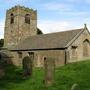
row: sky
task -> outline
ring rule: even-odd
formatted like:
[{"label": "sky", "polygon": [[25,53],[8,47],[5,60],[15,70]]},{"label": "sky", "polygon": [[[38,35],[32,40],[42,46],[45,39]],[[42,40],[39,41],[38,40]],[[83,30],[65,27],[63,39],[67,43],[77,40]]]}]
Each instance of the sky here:
[{"label": "sky", "polygon": [[0,38],[3,38],[4,37],[4,33],[5,21],[6,10],[11,8],[12,7],[16,5],[19,5],[35,9],[37,10],[38,19],[37,22],[38,23],[37,26],[39,28],[44,32],[42,33],[48,33],[64,31],[69,30],[80,28],[83,28],[85,23],[86,24],[87,24],[88,29],[90,30],[90,0],[0,0]]}]

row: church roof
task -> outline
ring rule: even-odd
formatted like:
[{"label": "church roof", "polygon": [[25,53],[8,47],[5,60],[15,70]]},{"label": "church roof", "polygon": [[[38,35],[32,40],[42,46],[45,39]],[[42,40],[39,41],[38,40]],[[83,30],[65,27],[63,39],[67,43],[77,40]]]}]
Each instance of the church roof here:
[{"label": "church roof", "polygon": [[65,31],[54,33],[41,35],[31,36],[27,38],[23,41],[20,43],[19,44],[16,49],[15,47],[15,50],[33,50],[48,49],[52,49],[59,48],[57,49],[62,48],[66,48],[69,43],[83,31],[85,29],[81,28],[83,29],[69,30],[71,31]]}]

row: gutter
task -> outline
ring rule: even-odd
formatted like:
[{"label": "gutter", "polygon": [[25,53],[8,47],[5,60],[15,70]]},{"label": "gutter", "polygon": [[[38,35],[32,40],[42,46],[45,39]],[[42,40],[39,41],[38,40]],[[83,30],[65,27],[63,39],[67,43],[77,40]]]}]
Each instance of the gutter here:
[{"label": "gutter", "polygon": [[65,63],[64,63],[66,66],[67,62],[67,52],[65,48]]},{"label": "gutter", "polygon": [[68,47],[63,47],[65,48],[52,48],[40,49],[23,49],[11,50],[9,51],[33,51],[46,50],[64,50]]}]

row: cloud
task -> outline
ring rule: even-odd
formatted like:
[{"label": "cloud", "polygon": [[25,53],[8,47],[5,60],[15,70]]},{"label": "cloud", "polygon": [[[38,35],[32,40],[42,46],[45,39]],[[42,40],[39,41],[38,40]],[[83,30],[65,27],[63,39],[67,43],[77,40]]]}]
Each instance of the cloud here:
[{"label": "cloud", "polygon": [[0,38],[3,38],[4,36],[4,20],[0,20]]},{"label": "cloud", "polygon": [[23,1],[21,0],[5,0],[8,1]]},{"label": "cloud", "polygon": [[86,4],[90,4],[90,0],[65,0],[66,2],[73,3],[81,3],[82,5],[82,3]]},{"label": "cloud", "polygon": [[6,1],[10,3],[8,4],[23,4],[21,3],[26,4],[24,3],[28,1],[31,2],[29,0],[8,0]]},{"label": "cloud", "polygon": [[70,11],[71,10],[71,6],[67,4],[63,3],[53,2],[49,2],[51,3],[42,4],[43,9],[42,7],[42,9],[49,10],[53,10],[66,11]]},{"label": "cloud", "polygon": [[66,0],[66,1],[74,3],[79,3],[83,1],[81,0]]},{"label": "cloud", "polygon": [[88,4],[90,4],[90,0],[86,0],[84,1]]},{"label": "cloud", "polygon": [[87,20],[83,20],[80,22],[78,21],[77,23],[77,20],[63,21],[58,21],[46,20],[42,20],[38,21],[38,27],[42,30],[44,34],[47,33],[58,32],[62,31],[71,30],[75,29],[84,28],[84,24],[86,23],[89,30],[90,32],[90,21],[89,23],[90,18],[85,19]]},{"label": "cloud", "polygon": [[39,21],[38,26],[44,33],[48,33],[55,32],[64,31],[72,28],[72,27],[71,23],[70,23],[66,21],[49,21],[51,20],[47,21],[45,20],[43,21]]},{"label": "cloud", "polygon": [[57,14],[62,15],[69,15],[74,18],[74,16],[80,17],[80,19],[83,15],[85,17],[86,16],[87,17],[90,13],[90,12],[86,11],[70,11],[66,12],[56,12]]},{"label": "cloud", "polygon": [[81,11],[83,12],[80,11],[76,12],[66,12],[71,15],[78,16],[86,15],[90,12]]}]

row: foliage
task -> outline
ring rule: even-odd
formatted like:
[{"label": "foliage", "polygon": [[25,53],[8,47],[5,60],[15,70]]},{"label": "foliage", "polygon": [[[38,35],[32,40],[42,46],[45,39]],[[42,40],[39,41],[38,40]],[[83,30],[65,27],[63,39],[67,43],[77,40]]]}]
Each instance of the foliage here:
[{"label": "foliage", "polygon": [[0,47],[3,47],[4,43],[4,39],[0,39]]},{"label": "foliage", "polygon": [[34,68],[33,76],[31,77],[26,78],[28,79],[24,79],[22,76],[22,70],[23,69],[12,66],[8,66],[6,70],[6,76],[0,80],[0,90],[70,90],[70,88],[71,88],[74,83],[75,85],[75,83],[79,85],[80,90],[90,90],[90,61],[88,60],[89,61],[84,61],[72,64],[70,64],[56,68],[55,79],[55,83],[51,86],[46,88],[46,86],[45,88],[43,83],[44,75],[44,70],[41,68]]},{"label": "foliage", "polygon": [[43,33],[38,27],[37,30],[37,34],[40,35],[38,34],[43,34]]}]

